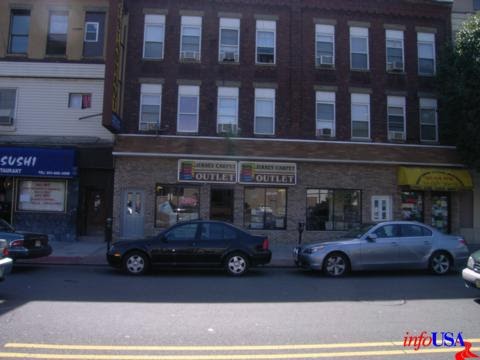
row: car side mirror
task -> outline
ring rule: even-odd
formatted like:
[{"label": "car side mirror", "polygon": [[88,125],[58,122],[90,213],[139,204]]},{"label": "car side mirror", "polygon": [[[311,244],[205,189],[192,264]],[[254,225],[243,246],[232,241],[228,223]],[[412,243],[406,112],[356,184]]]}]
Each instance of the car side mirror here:
[{"label": "car side mirror", "polygon": [[377,235],[372,233],[372,234],[367,235],[366,240],[367,238],[367,241],[371,242],[375,242],[378,237],[377,236]]}]

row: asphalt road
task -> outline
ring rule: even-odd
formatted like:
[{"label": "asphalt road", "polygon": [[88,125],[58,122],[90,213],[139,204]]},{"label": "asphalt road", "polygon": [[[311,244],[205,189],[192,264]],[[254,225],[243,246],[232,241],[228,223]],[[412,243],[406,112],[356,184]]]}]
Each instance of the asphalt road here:
[{"label": "asphalt road", "polygon": [[415,351],[413,347],[403,347],[404,335],[438,332],[462,333],[462,339],[473,339],[474,352],[480,355],[480,292],[465,288],[459,274],[437,277],[424,272],[363,273],[340,279],[332,279],[291,268],[268,268],[256,270],[242,278],[232,278],[220,271],[200,270],[161,271],[143,277],[130,277],[107,267],[18,265],[8,279],[0,285],[0,359],[117,359],[148,360],[277,359],[315,359],[319,358],[372,359],[451,359],[464,347],[428,347]]}]

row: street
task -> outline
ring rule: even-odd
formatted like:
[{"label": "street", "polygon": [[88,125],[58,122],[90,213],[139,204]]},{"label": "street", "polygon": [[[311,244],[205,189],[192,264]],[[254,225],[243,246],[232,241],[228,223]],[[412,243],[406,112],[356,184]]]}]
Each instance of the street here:
[{"label": "street", "polygon": [[354,274],[346,278],[334,279],[292,268],[259,268],[240,278],[232,278],[217,270],[166,270],[140,277],[127,276],[106,266],[62,266],[16,265],[13,272],[0,286],[0,358],[47,359],[302,359],[329,358],[362,359],[453,359],[463,347],[428,347],[415,351],[413,346],[403,347],[405,335],[419,335],[423,330],[429,335],[433,332],[450,332],[472,341],[474,353],[480,354],[480,292],[465,288],[459,272],[440,278],[425,272],[374,272]]}]

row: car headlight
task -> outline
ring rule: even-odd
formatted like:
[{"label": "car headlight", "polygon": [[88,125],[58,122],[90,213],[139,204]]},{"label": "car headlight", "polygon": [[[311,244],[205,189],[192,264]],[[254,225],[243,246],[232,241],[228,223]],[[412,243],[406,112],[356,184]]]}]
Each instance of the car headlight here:
[{"label": "car headlight", "polygon": [[471,255],[468,259],[467,266],[469,268],[473,270],[474,268],[475,261]]},{"label": "car headlight", "polygon": [[308,248],[303,252],[307,254],[312,254],[317,252],[323,249],[326,246],[321,245],[320,246],[316,246]]}]

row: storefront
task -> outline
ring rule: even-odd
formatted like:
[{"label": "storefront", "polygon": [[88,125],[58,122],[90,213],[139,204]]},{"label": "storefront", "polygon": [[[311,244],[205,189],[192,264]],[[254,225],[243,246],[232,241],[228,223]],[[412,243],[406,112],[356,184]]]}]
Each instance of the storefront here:
[{"label": "storefront", "polygon": [[74,240],[76,236],[76,212],[78,200],[78,187],[77,170],[75,166],[75,151],[71,149],[57,149],[14,147],[1,147],[0,152],[0,217],[9,222],[18,229],[46,233],[52,238],[59,240]]}]

